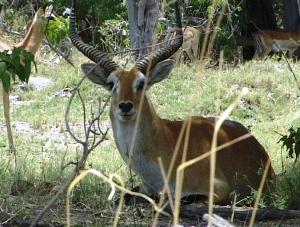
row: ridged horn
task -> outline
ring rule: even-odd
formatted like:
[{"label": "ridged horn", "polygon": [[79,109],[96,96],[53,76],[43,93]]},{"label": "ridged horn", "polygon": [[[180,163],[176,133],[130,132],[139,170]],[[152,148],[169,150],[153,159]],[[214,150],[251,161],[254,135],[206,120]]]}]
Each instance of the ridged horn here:
[{"label": "ridged horn", "polygon": [[104,53],[100,51],[94,47],[83,42],[77,33],[76,28],[76,12],[75,10],[76,6],[76,2],[77,1],[73,0],[72,3],[70,18],[70,38],[74,46],[82,53],[91,60],[93,61],[103,68],[107,73],[111,73],[113,71],[118,68],[118,64],[117,64]]},{"label": "ridged horn", "polygon": [[142,73],[146,74],[148,70],[150,70],[158,63],[168,58],[174,54],[181,46],[183,41],[183,36],[182,29],[181,16],[180,14],[178,1],[176,1],[175,4],[175,9],[176,25],[178,30],[175,37],[175,42],[164,48],[160,49],[156,51],[152,54],[148,56],[145,57],[136,63],[135,67],[141,71]]}]

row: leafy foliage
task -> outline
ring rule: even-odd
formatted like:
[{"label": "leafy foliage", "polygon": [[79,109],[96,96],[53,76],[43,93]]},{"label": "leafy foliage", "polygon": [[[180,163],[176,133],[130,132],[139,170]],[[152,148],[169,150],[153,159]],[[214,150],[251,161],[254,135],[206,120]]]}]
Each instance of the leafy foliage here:
[{"label": "leafy foliage", "polygon": [[[113,49],[113,45],[110,41],[116,37],[109,37],[101,36],[98,31],[105,21],[110,20],[114,21],[118,16],[118,20],[124,20],[127,16],[127,12],[126,8],[125,1],[121,0],[103,0],[99,1],[87,0],[81,0],[76,2],[77,14],[77,22],[79,34],[85,42],[89,43],[93,45],[97,45],[103,42],[103,40],[108,41],[108,46],[107,44],[99,45],[101,50]],[[66,8],[71,8],[71,1],[69,0],[54,1],[48,0],[43,0],[43,3],[53,5],[57,14],[62,15]],[[49,37],[49,41],[56,43],[64,34],[65,32],[61,33],[63,34],[51,32],[53,34],[47,34]],[[65,21],[61,21],[53,25],[59,27],[63,30],[66,28]],[[116,38],[121,38],[119,36]]]},{"label": "leafy foliage", "polygon": [[3,13],[2,18],[3,16],[3,24],[7,29],[8,30],[12,30],[13,27],[13,30],[19,30],[26,25],[26,21],[28,21],[28,17],[24,14],[24,12],[16,10],[12,8],[10,8],[3,11]]},{"label": "leafy foliage", "polygon": [[282,148],[287,150],[288,152],[288,157],[293,158],[295,158],[295,162],[296,162],[300,154],[300,128],[295,129],[292,127],[290,128],[289,129],[289,134],[287,135],[283,135],[278,142],[281,143],[282,143]]},{"label": "leafy foliage", "polygon": [[28,82],[31,70],[31,64],[34,60],[34,55],[31,53],[25,50],[23,50],[19,48],[14,48],[11,53],[8,51],[0,52],[0,78],[2,82],[4,88],[7,92],[10,89],[11,85],[11,77],[14,81],[16,78],[17,75],[19,79],[24,82]]},{"label": "leafy foliage", "polygon": [[52,20],[48,23],[46,31],[46,35],[50,43],[54,44],[55,45],[59,44],[60,42],[68,36],[69,32],[69,18],[61,18],[61,17],[54,20]]},{"label": "leafy foliage", "polygon": [[[123,19],[124,18],[128,15],[127,14],[126,8],[124,3],[123,5],[123,0],[103,0],[99,1],[89,0],[81,0],[76,2],[78,10],[77,15],[78,20],[83,20],[85,19],[87,15],[93,15],[93,17],[97,18],[102,22],[109,19],[114,19],[116,14],[121,15]],[[43,0],[43,2],[47,4],[51,4],[55,7],[58,12],[60,16],[64,10],[65,7],[71,7],[71,1],[69,0],[54,1],[48,0]]]},{"label": "leafy foliage", "polygon": [[127,21],[123,20],[119,17],[118,19],[106,20],[100,28],[99,30],[101,34],[102,38],[102,42],[104,46],[100,48],[108,52],[116,51],[120,51],[122,49],[130,46],[130,42],[128,32],[129,34],[129,25]]}]

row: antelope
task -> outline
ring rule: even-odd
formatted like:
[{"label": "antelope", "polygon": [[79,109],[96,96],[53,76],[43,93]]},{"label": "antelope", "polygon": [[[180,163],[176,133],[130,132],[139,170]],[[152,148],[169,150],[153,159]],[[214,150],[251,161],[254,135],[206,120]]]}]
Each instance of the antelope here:
[{"label": "antelope", "polygon": [[[182,45],[178,51],[173,54],[170,58],[174,59],[179,65],[183,60],[183,54],[186,54],[192,63],[193,62],[197,59],[198,55],[199,42],[200,36],[200,31],[197,29],[193,27],[188,26],[183,28],[182,29],[183,37],[183,41]],[[176,30],[173,30],[167,35],[166,40],[167,40],[169,44],[173,42],[176,36]]]},{"label": "antelope", "polygon": [[[46,13],[42,8],[39,8],[35,14],[34,18],[23,40],[15,45],[6,43],[0,41],[0,52],[7,51],[11,52],[15,48],[19,48],[30,52],[35,55],[39,48],[41,44],[44,37],[45,27],[48,20],[53,18],[49,10],[51,8],[46,9]],[[14,150],[12,131],[10,121],[10,114],[9,97],[9,93],[2,87],[3,99],[4,117],[6,122],[7,132],[9,142],[10,150]]]},{"label": "antelope", "polygon": [[[184,123],[183,121],[175,121],[159,118],[148,96],[143,96],[143,93],[155,84],[165,79],[175,65],[175,61],[169,58],[179,49],[183,42],[180,16],[178,6],[176,8],[176,23],[179,30],[173,43],[138,61],[133,68],[127,71],[122,68],[107,55],[94,47],[83,42],[78,35],[75,26],[76,17],[75,10],[75,0],[73,0],[73,5],[71,9],[70,26],[70,37],[75,47],[95,63],[83,63],[81,67],[85,75],[94,83],[102,86],[111,94],[110,109],[109,113],[115,142],[122,158],[132,170],[142,178],[142,183],[134,189],[150,196],[157,195],[164,188],[164,179],[159,164],[161,159],[166,172],[170,166],[171,160]],[[236,191],[243,197],[250,195],[252,189],[258,189],[261,178],[261,173],[269,159],[267,152],[254,136],[250,135],[247,138],[222,149],[216,153],[216,169],[214,189],[214,200],[218,203],[228,203],[231,191]],[[190,160],[210,152],[216,119],[212,117],[207,118],[194,116],[191,120],[191,125],[189,135],[185,130],[184,134],[189,137],[186,161]],[[206,197],[209,195],[210,157],[196,163],[185,170],[181,197],[198,195]],[[218,135],[218,146],[223,145],[249,133],[243,125],[234,121],[226,120],[222,125]],[[175,191],[176,179],[176,169],[181,163],[184,151],[184,141],[181,142],[169,180],[168,185],[173,196]],[[274,179],[274,172],[272,166],[268,169],[266,182],[271,184]],[[142,102],[141,109],[139,113],[139,106]]]},{"label": "antelope", "polygon": [[290,58],[293,57],[294,53],[299,46],[300,44],[300,32],[292,32],[281,30],[258,30],[253,36],[253,37],[255,41],[256,50],[254,55],[254,59],[258,58],[260,56],[264,58],[265,57],[272,51],[277,53],[287,51]]}]

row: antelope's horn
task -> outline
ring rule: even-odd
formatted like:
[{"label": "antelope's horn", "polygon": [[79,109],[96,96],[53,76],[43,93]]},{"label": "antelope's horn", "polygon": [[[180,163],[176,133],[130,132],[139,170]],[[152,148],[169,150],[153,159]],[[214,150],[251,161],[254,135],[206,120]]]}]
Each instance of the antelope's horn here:
[{"label": "antelope's horn", "polygon": [[72,3],[70,19],[70,38],[74,46],[82,53],[91,60],[93,61],[103,68],[108,74],[115,70],[118,66],[117,64],[104,53],[100,51],[94,47],[83,42],[77,33],[76,28],[76,23],[75,0],[73,0]]},{"label": "antelope's horn", "polygon": [[145,74],[150,70],[158,63],[170,57],[181,47],[183,40],[181,17],[179,9],[178,1],[176,1],[175,4],[175,8],[176,24],[178,31],[176,32],[175,41],[173,44],[171,44],[164,48],[156,51],[152,54],[148,56],[145,57],[136,63],[135,67]]}]

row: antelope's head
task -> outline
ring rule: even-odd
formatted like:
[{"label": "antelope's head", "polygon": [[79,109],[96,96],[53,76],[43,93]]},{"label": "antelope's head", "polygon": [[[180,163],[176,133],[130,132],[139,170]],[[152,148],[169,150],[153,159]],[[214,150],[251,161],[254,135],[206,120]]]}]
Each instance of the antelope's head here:
[{"label": "antelope's head", "polygon": [[26,27],[27,27],[26,30],[30,30],[30,27],[36,31],[40,31],[44,32],[47,22],[55,18],[53,14],[52,13],[53,6],[51,4],[50,6],[44,7],[39,7],[36,12],[34,18],[30,21],[29,22]]},{"label": "antelope's head", "polygon": [[135,119],[137,114],[139,104],[143,94],[143,90],[149,88],[154,84],[161,81],[166,78],[166,77],[174,66],[175,62],[168,58],[174,54],[179,49],[182,44],[182,34],[180,14],[177,2],[176,4],[175,11],[178,30],[176,40],[174,43],[162,49],[158,50],[137,62],[131,70],[126,71],[118,66],[113,60],[109,58],[107,54],[101,52],[97,49],[83,42],[78,35],[76,31],[75,24],[76,17],[75,12],[75,0],[73,0],[73,4],[71,9],[70,26],[70,37],[73,43],[81,52],[95,63],[86,63],[81,65],[83,71],[91,81],[104,87],[111,93],[111,109],[114,116],[121,121],[130,121]]}]

